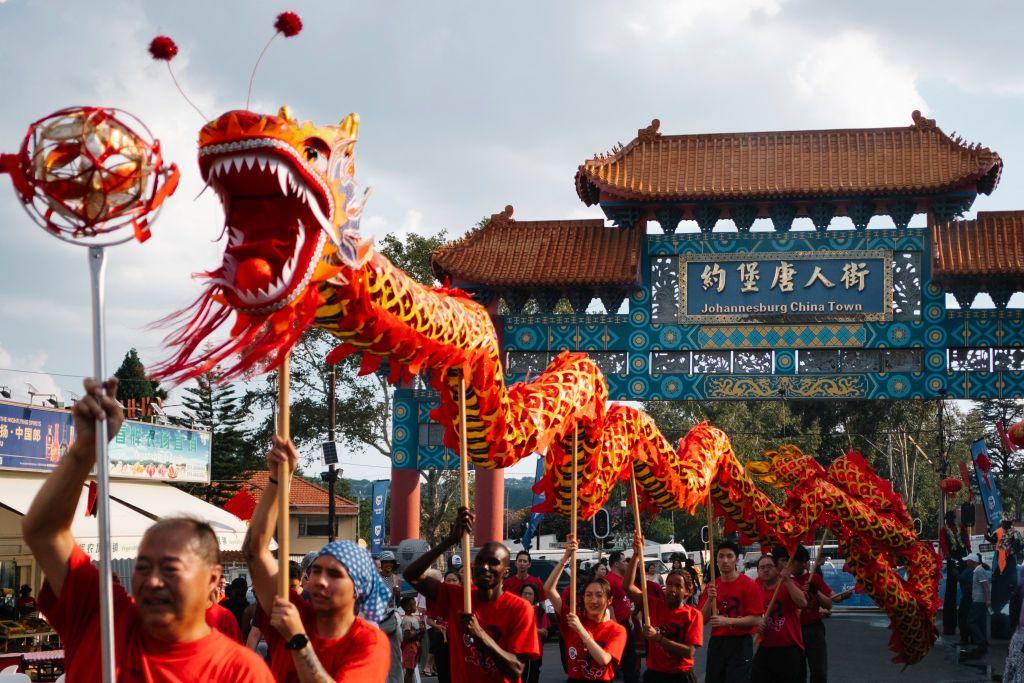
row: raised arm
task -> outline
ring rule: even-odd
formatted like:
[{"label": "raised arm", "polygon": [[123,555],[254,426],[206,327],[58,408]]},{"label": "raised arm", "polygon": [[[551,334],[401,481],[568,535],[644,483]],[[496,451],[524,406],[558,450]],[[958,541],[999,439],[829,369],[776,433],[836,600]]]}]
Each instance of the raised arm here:
[{"label": "raised arm", "polygon": [[268,469],[270,474],[267,488],[263,493],[250,521],[243,547],[243,552],[251,574],[254,594],[263,610],[269,614],[273,609],[276,592],[276,582],[279,569],[277,561],[269,550],[269,544],[274,534],[278,516],[277,504],[279,479],[282,475],[282,466],[288,462],[287,476],[290,477],[297,464],[297,452],[292,442],[275,435],[272,439],[271,448],[267,455]]},{"label": "raised arm", "polygon": [[[638,584],[637,575],[638,564],[643,556],[643,538],[639,531],[634,531],[633,553],[628,563],[623,580],[623,589],[626,593],[635,603],[639,603],[642,599],[642,590]],[[646,574],[641,580],[646,581]]]},{"label": "raised arm", "polygon": [[[408,565],[402,576],[420,593],[429,599],[434,599],[437,595],[441,582],[435,578],[425,576],[425,572],[430,568],[435,561],[443,555],[445,551],[459,543],[463,533],[472,534],[474,515],[467,507],[459,507],[456,520],[447,537],[443,539],[441,543],[432,548]],[[470,557],[462,558],[466,567],[470,562]]]},{"label": "raised arm", "polygon": [[551,602],[556,615],[562,614],[563,602],[557,588],[557,583],[563,572],[566,565],[570,560],[573,554],[573,551],[577,549],[578,544],[574,536],[570,534],[566,539],[565,552],[557,565],[549,575],[545,582],[544,586],[546,595]]},{"label": "raised arm", "polygon": [[97,419],[106,419],[108,439],[113,439],[118,432],[123,421],[123,410],[116,401],[118,379],[110,378],[102,386],[92,379],[83,380],[84,396],[74,404],[71,411],[76,438],[56,468],[45,480],[22,521],[22,534],[55,594],[59,596],[68,570],[68,564],[76,542],[71,532],[71,526],[85,480],[95,465],[97,456],[95,423]]}]

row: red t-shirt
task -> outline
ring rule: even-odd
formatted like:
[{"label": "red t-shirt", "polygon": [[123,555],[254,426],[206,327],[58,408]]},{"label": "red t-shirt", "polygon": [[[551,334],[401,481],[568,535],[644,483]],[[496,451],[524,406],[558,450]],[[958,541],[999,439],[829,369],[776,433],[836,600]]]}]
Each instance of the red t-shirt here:
[{"label": "red t-shirt", "polygon": [[[771,613],[767,615],[765,631],[760,641],[760,647],[772,648],[777,647],[796,646],[803,649],[802,633],[799,614],[800,609],[793,600],[786,586],[782,585],[779,589]],[[768,588],[758,579],[757,585],[761,591],[765,609],[775,592],[775,587]]]},{"label": "red t-shirt", "polygon": [[504,579],[503,584],[503,591],[511,593],[515,595],[520,595],[521,588],[525,585],[530,585],[534,587],[538,599],[544,599],[546,595],[543,584],[537,577],[529,576],[525,579],[521,579],[515,574]]},{"label": "red t-shirt", "polygon": [[[824,580],[819,574],[806,572],[798,577],[794,577],[793,581],[802,588],[805,586],[810,577],[811,584],[816,587],[818,591],[828,597],[832,596],[833,592]],[[800,611],[800,620],[802,625],[816,623],[822,621],[822,617],[820,609],[813,595],[808,595],[808,607]]]},{"label": "red t-shirt", "polygon": [[558,619],[560,632],[565,645],[567,677],[572,680],[610,681],[614,679],[614,665],[620,663],[627,641],[627,632],[623,626],[612,620],[597,622],[584,615],[579,615],[580,621],[591,636],[612,658],[612,662],[605,666],[597,664],[584,644],[579,634],[569,626],[565,616],[568,612],[568,604],[564,603]]},{"label": "red t-shirt", "polygon": [[[210,681],[257,683],[274,683],[270,671],[258,655],[214,629],[197,641],[167,644],[147,637],[139,622],[138,609],[123,587],[115,582],[113,589],[116,666],[116,677],[119,683],[140,683]],[[47,580],[39,594],[39,608],[59,635],[65,647],[65,671],[69,681],[101,681],[101,654],[99,600],[99,575],[89,558],[79,547],[75,546],[70,557],[67,575],[59,596],[55,595]]]},{"label": "red t-shirt", "polygon": [[[761,590],[755,582],[744,574],[740,574],[732,582],[726,582],[721,577],[715,578],[717,591],[718,615],[732,618],[739,618],[747,616],[758,616],[763,614],[765,604],[762,599]],[[745,629],[730,627],[714,627],[711,632],[711,637],[726,636],[741,636],[754,632],[757,628]],[[698,607],[702,609],[706,603],[708,594],[706,589],[700,599]]]},{"label": "red t-shirt", "polygon": [[615,620],[621,624],[627,623],[631,615],[633,604],[623,589],[623,582],[621,577],[610,571],[605,578],[609,583],[611,587],[611,606]]},{"label": "red t-shirt", "polygon": [[[703,617],[701,612],[685,604],[676,609],[669,608],[663,600],[652,600],[649,605],[651,622],[668,640],[688,645],[703,646]],[[683,657],[673,654],[656,641],[648,640],[648,669],[664,673],[685,673],[694,667],[694,659],[690,657]]]},{"label": "red t-shirt", "polygon": [[[289,600],[296,606],[311,646],[324,669],[335,681],[367,683],[371,681],[382,681],[387,677],[391,661],[391,651],[387,636],[377,627],[358,617],[344,636],[332,639],[322,638],[317,633],[315,612],[309,603],[292,589]],[[256,623],[267,643],[274,679],[279,683],[295,683],[299,681],[291,652],[285,648],[286,641],[277,629],[270,624],[269,616],[261,609],[257,609]]]},{"label": "red t-shirt", "polygon": [[662,585],[654,581],[648,580],[646,582],[649,601],[652,598],[664,600],[664,589]]},{"label": "red t-shirt", "polygon": [[[488,653],[475,646],[472,637],[461,631],[460,615],[463,609],[463,589],[461,585],[441,583],[438,588],[438,595],[432,600],[428,600],[428,607],[447,620],[449,627],[448,641],[452,680],[470,683],[518,683],[518,678],[509,678],[502,673]],[[472,595],[473,612],[480,624],[504,651],[538,660],[541,654],[534,607],[524,599],[504,590],[496,601],[481,601],[479,591],[474,588]]]},{"label": "red t-shirt", "polygon": [[237,621],[232,613],[227,609],[218,604],[212,604],[206,611],[206,623],[212,627],[217,629],[225,635],[241,643],[242,637]]}]

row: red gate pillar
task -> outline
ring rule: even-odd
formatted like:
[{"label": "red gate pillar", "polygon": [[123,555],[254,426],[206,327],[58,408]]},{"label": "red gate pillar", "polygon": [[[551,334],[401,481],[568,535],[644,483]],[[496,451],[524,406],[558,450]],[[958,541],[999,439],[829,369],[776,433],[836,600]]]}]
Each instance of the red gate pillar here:
[{"label": "red gate pillar", "polygon": [[504,469],[495,469],[475,468],[475,486],[474,505],[475,511],[474,534],[474,545],[479,546],[491,541],[503,542],[504,484]]},{"label": "red gate pillar", "polygon": [[390,493],[391,507],[390,544],[397,545],[403,540],[420,538],[420,479],[418,470],[408,469],[399,469],[393,467],[391,471],[391,482]]}]

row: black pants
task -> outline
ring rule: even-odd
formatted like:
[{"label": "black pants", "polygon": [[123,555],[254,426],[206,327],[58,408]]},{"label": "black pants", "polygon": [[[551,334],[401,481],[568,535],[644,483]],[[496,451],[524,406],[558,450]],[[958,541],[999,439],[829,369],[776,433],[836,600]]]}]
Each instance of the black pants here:
[{"label": "black pants", "polygon": [[823,621],[818,621],[802,626],[802,634],[804,645],[804,653],[805,663],[810,679],[810,683],[826,683],[828,669],[825,627]]},{"label": "black pants", "polygon": [[956,598],[957,594],[957,581],[958,573],[957,568],[958,564],[955,559],[949,558],[946,562],[946,577],[945,592],[943,604],[943,631],[944,635],[955,635],[958,622]]},{"label": "black pants", "polygon": [[451,683],[451,669],[449,645],[445,640],[434,650],[435,662],[435,666],[439,683]]},{"label": "black pants", "polygon": [[522,683],[538,683],[542,661],[543,660],[539,658],[535,660],[531,659],[527,659],[524,670],[521,676]]},{"label": "black pants", "polygon": [[686,672],[679,673],[657,672],[649,669],[645,671],[643,678],[643,683],[697,683],[697,679],[692,669]]},{"label": "black pants", "polygon": [[627,622],[622,624],[626,628],[627,634],[627,640],[619,668],[622,678],[625,683],[640,683],[639,658],[637,655],[632,622]]},{"label": "black pants", "polygon": [[968,642],[973,642],[970,636],[969,621],[969,616],[972,599],[969,589],[965,595],[961,595],[958,607],[958,624],[960,631],[961,641]]},{"label": "black pants", "polygon": [[977,648],[986,653],[988,649],[988,639],[987,635],[989,615],[989,610],[987,605],[982,602],[972,602],[969,614],[968,629]]},{"label": "black pants", "polygon": [[705,683],[748,683],[751,679],[751,662],[753,655],[753,647],[751,635],[742,636],[723,636],[711,637],[708,647],[706,676]]},{"label": "black pants", "polygon": [[781,647],[768,647],[760,646],[753,659],[752,669],[750,683],[805,683],[804,653],[797,645]]}]

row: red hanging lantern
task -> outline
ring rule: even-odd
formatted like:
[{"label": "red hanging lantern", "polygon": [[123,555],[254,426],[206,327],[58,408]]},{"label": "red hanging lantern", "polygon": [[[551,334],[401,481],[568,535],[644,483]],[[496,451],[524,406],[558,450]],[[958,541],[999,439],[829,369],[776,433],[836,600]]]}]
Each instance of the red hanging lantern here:
[{"label": "red hanging lantern", "polygon": [[947,477],[940,482],[940,487],[945,494],[951,497],[961,490],[963,487],[963,483],[960,479],[953,477]]},{"label": "red hanging lantern", "polygon": [[1024,448],[1024,421],[1023,421],[1012,424],[1008,431],[1009,440],[1018,448]]}]

